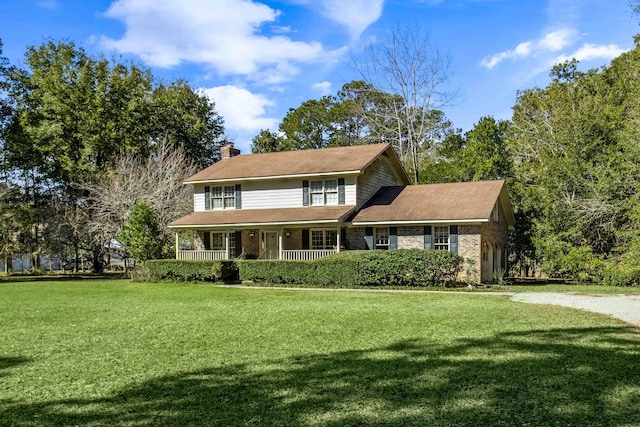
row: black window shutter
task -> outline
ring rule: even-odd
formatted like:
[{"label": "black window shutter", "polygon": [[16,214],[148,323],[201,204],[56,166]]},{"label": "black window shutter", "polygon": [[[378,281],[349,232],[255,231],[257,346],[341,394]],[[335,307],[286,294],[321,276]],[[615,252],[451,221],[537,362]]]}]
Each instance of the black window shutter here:
[{"label": "black window shutter", "polygon": [[458,227],[457,225],[454,225],[450,226],[450,237],[449,235],[450,243],[450,251],[456,254],[458,254]]},{"label": "black window shutter", "polygon": [[397,227],[390,227],[389,232],[389,249],[397,249],[398,247],[397,232]]},{"label": "black window shutter", "polygon": [[365,241],[367,248],[365,249],[371,250],[375,249],[373,245],[373,227],[366,227],[365,230]]},{"label": "black window shutter", "polygon": [[309,229],[302,229],[302,248],[303,250],[307,250],[310,249],[309,234]]},{"label": "black window shutter", "polygon": [[241,186],[240,184],[236,184],[235,187],[235,209],[241,209]]},{"label": "black window shutter", "polygon": [[309,182],[308,180],[304,180],[303,183],[303,206],[309,206]]},{"label": "black window shutter", "polygon": [[347,239],[346,228],[342,228],[340,229],[341,237],[341,247],[347,248],[348,247],[347,243]]},{"label": "black window shutter", "polygon": [[339,178],[338,181],[338,204],[340,205],[344,205],[345,203],[345,179],[343,178]]},{"label": "black window shutter", "polygon": [[210,232],[206,231],[203,234],[203,239],[205,250],[211,250],[211,245]]},{"label": "black window shutter", "polygon": [[424,249],[428,250],[432,249],[432,233],[431,226],[424,226]]},{"label": "black window shutter", "polygon": [[243,254],[242,253],[242,232],[240,231],[235,231],[235,252],[234,256],[238,257]]},{"label": "black window shutter", "polygon": [[204,188],[205,206],[205,210],[210,210],[211,208],[211,199],[210,186],[205,186]]}]

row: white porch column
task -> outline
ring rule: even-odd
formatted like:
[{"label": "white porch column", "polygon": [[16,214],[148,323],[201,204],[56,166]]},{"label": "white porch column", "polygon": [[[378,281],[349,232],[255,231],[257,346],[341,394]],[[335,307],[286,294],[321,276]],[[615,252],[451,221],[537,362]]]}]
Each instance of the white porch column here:
[{"label": "white porch column", "polygon": [[229,232],[225,232],[225,253],[226,251],[225,259],[228,260],[230,259],[229,254],[230,256],[229,247],[230,243]]},{"label": "white porch column", "polygon": [[340,252],[341,244],[341,227],[338,227],[337,230],[337,245],[336,252]]},{"label": "white porch column", "polygon": [[177,229],[175,232],[175,254],[176,260],[178,259],[179,247],[179,232]]},{"label": "white porch column", "polygon": [[278,241],[279,249],[278,247],[279,254],[278,259],[282,260],[283,258],[283,236],[284,230],[282,229],[280,229],[278,235]]}]

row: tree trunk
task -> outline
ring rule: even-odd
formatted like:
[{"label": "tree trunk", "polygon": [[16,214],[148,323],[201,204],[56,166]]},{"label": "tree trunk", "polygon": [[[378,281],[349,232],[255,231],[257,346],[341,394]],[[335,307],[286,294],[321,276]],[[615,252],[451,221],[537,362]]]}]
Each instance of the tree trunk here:
[{"label": "tree trunk", "polygon": [[104,268],[103,249],[101,245],[93,243],[92,248],[93,261],[92,272],[95,274],[101,274],[104,272]]}]

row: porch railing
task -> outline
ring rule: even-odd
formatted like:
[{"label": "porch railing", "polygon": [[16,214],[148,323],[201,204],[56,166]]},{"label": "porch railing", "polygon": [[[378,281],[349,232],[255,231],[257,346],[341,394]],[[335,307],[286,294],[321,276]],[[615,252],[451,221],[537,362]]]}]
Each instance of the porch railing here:
[{"label": "porch railing", "polygon": [[282,250],[282,258],[285,260],[313,260],[330,255],[337,252],[334,250]]},{"label": "porch railing", "polygon": [[177,252],[177,259],[180,260],[227,260],[227,255],[226,251],[222,250],[182,250]]}]

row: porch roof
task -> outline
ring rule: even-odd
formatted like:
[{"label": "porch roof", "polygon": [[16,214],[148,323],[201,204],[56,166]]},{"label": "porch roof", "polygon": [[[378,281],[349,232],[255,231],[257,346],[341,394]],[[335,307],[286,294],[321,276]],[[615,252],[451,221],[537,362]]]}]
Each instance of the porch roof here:
[{"label": "porch roof", "polygon": [[378,191],[352,219],[353,225],[359,225],[379,223],[442,222],[487,222],[491,216],[493,208],[499,199],[506,215],[508,226],[513,228],[514,220],[512,208],[508,196],[505,182],[501,180],[494,181],[485,181],[437,184],[383,187]]},{"label": "porch roof", "polygon": [[226,227],[232,226],[239,227],[274,225],[299,225],[319,223],[336,223],[342,221],[353,212],[355,206],[324,206],[322,207],[315,207],[272,209],[228,210],[194,212],[169,224],[170,228]]}]

